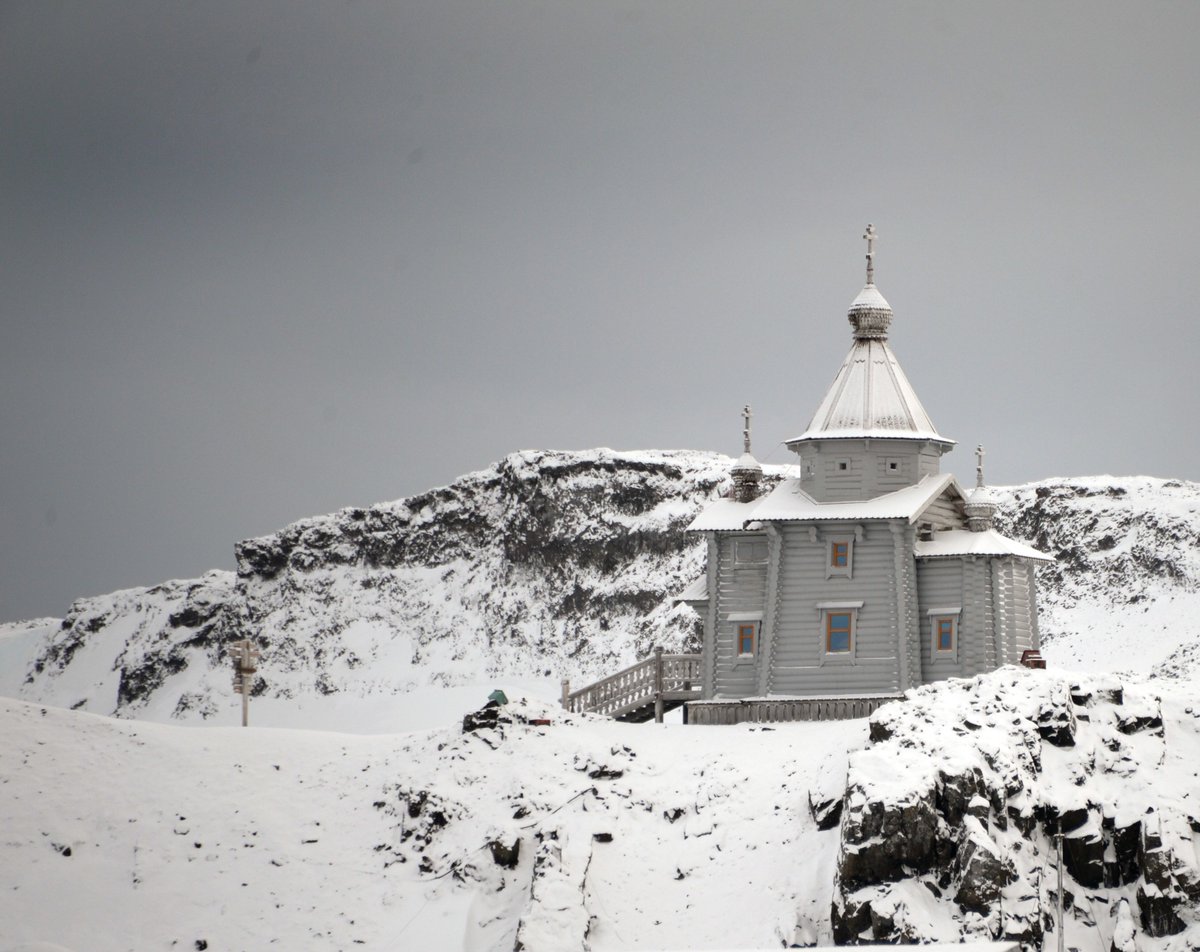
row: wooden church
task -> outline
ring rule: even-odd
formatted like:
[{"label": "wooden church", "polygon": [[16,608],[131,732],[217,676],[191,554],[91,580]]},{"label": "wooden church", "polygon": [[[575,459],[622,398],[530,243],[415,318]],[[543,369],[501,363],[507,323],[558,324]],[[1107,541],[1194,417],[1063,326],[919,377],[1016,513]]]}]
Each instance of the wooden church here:
[{"label": "wooden church", "polygon": [[853,346],[807,428],[785,443],[799,458],[799,472],[762,493],[762,469],[750,452],[748,414],[744,454],[733,467],[733,494],[708,506],[688,528],[707,540],[707,575],[679,596],[702,615],[701,699],[688,702],[688,721],[700,723],[862,716],[911,687],[951,677],[966,677],[1021,661],[1025,652],[1039,648],[1034,566],[1051,557],[997,532],[992,524],[995,507],[983,486],[981,449],[976,490],[968,494],[952,475],[941,473],[941,458],[956,444],[937,431],[887,343],[894,312],[874,283],[874,228],[867,226],[867,283],[849,307]]}]

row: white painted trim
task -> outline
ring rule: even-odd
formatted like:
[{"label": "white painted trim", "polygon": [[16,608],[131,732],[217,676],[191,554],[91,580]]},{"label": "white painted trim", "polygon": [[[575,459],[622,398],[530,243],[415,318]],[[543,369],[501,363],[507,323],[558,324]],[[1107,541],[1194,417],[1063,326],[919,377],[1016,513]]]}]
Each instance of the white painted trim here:
[{"label": "white painted trim", "polygon": [[742,621],[762,621],[764,613],[761,611],[752,611],[750,612],[731,612],[726,615],[727,621],[735,622]]},{"label": "white painted trim", "polygon": [[962,610],[960,606],[955,606],[951,607],[945,607],[931,608],[927,610],[927,615],[961,615]]},{"label": "white painted trim", "polygon": [[815,608],[819,613],[827,610],[848,609],[861,609],[864,605],[864,601],[859,600],[855,601],[826,601],[816,603]]}]

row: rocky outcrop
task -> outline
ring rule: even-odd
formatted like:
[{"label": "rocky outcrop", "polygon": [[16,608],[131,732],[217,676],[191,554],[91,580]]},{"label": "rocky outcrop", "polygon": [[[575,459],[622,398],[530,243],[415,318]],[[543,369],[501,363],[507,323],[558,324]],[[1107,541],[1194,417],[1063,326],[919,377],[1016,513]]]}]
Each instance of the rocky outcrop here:
[{"label": "rocky outcrop", "polygon": [[[686,451],[523,452],[446,486],[407,499],[311,518],[235,546],[238,570],[78,601],[31,655],[20,698],[121,716],[197,719],[215,712],[214,695],[229,693],[227,642],[249,637],[264,653],[254,691],[270,697],[397,693],[428,684],[451,685],[518,674],[593,679],[645,657],[656,643],[672,651],[697,647],[698,617],[670,599],[704,571],[704,546],[683,531],[700,508],[730,488],[730,458]],[[1200,488],[1188,482],[1104,478],[1049,481],[1002,491],[998,527],[1055,554],[1060,560],[1038,576],[1046,656],[1086,662],[1102,649],[1122,662],[1156,665],[1158,673],[1185,676],[1200,667]],[[1038,730],[1047,743],[1070,746],[1076,729],[1070,704],[1045,711]],[[765,467],[765,483],[779,479],[782,467]]]},{"label": "rocky outcrop", "polygon": [[[992,675],[922,689],[874,714],[868,747],[851,757],[840,837],[837,883],[832,919],[836,943],[991,940],[1014,940],[1036,947],[1053,924],[1057,876],[1056,837],[1061,835],[1068,944],[1085,948],[1100,936],[1106,948],[1137,948],[1138,935],[1156,939],[1179,935],[1179,944],[1161,948],[1195,948],[1200,940],[1200,874],[1193,834],[1200,829],[1195,766],[1200,760],[1200,705],[1191,706],[1187,693],[1162,695],[1145,684],[1122,684],[1109,677],[1088,677],[1073,681],[1041,671],[1007,668]],[[1168,707],[1173,730],[1164,729]]]}]

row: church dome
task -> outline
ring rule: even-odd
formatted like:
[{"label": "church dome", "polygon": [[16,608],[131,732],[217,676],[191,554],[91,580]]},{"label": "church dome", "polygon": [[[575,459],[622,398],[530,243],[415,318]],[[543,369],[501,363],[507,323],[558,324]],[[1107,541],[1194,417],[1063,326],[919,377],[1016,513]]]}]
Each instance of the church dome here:
[{"label": "church dome", "polygon": [[868,340],[873,339],[886,340],[893,313],[889,304],[873,283],[868,283],[851,303],[847,317],[854,329],[855,340]]}]

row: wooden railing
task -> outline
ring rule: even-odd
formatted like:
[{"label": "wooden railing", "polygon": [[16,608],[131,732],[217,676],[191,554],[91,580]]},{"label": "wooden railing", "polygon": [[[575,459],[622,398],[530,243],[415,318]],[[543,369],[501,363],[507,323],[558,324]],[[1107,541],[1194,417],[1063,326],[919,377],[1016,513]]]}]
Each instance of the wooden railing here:
[{"label": "wooden railing", "polygon": [[572,692],[568,680],[562,680],[562,708],[575,713],[595,713],[620,719],[645,713],[647,719],[652,706],[656,722],[661,722],[664,711],[685,701],[698,698],[701,684],[701,656],[697,654],[665,654],[660,646],[651,657],[604,679]]}]

